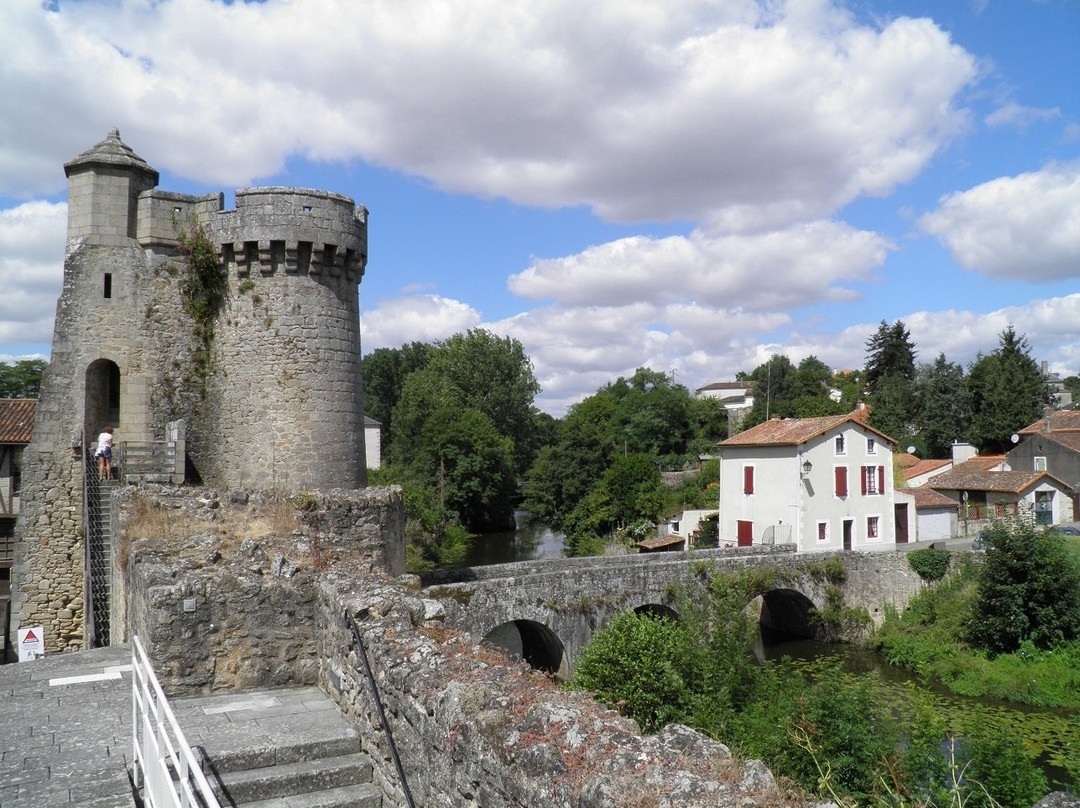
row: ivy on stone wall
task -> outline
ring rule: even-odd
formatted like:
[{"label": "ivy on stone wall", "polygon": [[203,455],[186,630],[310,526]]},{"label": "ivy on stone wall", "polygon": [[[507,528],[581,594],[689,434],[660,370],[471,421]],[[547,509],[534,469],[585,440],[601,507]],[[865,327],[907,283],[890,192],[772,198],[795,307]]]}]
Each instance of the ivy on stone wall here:
[{"label": "ivy on stone wall", "polygon": [[185,229],[174,221],[179,250],[186,260],[179,283],[179,288],[183,311],[194,321],[193,340],[195,347],[192,358],[194,376],[201,382],[201,390],[205,396],[207,381],[212,371],[213,354],[214,322],[226,299],[227,277],[218,260],[217,248],[207,235],[206,229],[196,217]]}]

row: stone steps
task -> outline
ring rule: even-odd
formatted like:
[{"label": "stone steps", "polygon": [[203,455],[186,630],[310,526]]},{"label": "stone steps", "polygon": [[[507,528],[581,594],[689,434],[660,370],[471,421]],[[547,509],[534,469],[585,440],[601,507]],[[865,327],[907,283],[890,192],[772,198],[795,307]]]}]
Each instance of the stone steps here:
[{"label": "stone steps", "polygon": [[358,734],[327,696],[313,687],[288,690],[269,690],[170,700],[179,723],[189,743],[202,752],[203,770],[223,805],[238,808],[381,808],[383,795],[372,783],[372,763],[361,750]]}]

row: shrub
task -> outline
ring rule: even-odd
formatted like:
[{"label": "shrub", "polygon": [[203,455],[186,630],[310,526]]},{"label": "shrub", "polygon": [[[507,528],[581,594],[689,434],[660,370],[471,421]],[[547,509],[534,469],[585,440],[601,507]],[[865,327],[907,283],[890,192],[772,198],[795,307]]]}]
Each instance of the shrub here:
[{"label": "shrub", "polygon": [[936,581],[942,579],[948,570],[952,553],[946,550],[939,550],[931,548],[925,548],[908,553],[907,560],[912,569],[925,581]]}]

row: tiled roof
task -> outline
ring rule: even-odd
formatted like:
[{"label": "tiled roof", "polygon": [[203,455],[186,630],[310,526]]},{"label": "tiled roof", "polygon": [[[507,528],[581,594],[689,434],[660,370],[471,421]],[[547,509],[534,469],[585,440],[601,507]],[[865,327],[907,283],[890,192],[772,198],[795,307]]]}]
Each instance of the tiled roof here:
[{"label": "tiled roof", "polygon": [[1028,489],[1042,478],[1055,481],[1066,489],[1071,488],[1068,484],[1045,472],[977,470],[963,471],[959,467],[931,479],[927,484],[930,488],[941,490],[965,490],[986,491],[1018,494]]},{"label": "tiled roof", "polygon": [[37,399],[0,399],[0,443],[28,444],[30,442],[37,402]]},{"label": "tiled roof", "polygon": [[944,507],[959,508],[959,503],[945,495],[927,486],[922,486],[901,490],[913,496],[916,508],[939,508]]},{"label": "tiled roof", "polygon": [[952,461],[948,459],[919,459],[916,464],[903,469],[902,476],[906,480],[926,474],[951,465]]},{"label": "tiled roof", "polygon": [[728,381],[724,382],[716,382],[697,388],[696,392],[711,390],[751,390],[754,382]]},{"label": "tiled roof", "polygon": [[1052,434],[1059,431],[1067,431],[1080,432],[1080,410],[1061,410],[1050,413],[1049,418],[1049,430],[1047,430],[1047,418],[1041,419],[1030,425],[1019,430],[1019,434],[1025,435],[1040,432],[1047,434]]},{"label": "tiled roof", "polygon": [[1080,453],[1080,431],[1071,432],[1057,431],[1047,433],[1041,433],[1037,436],[1032,435],[1032,438],[1045,439],[1052,441],[1072,451]]},{"label": "tiled roof", "polygon": [[908,452],[896,452],[893,458],[894,464],[898,465],[901,469],[906,469],[911,467],[922,461],[914,455]]},{"label": "tiled roof", "polygon": [[893,439],[866,425],[860,410],[849,414],[811,418],[791,419],[775,418],[758,425],[721,442],[719,446],[756,446],[799,445],[842,425],[849,422],[855,423],[892,444],[896,443]]},{"label": "tiled roof", "polygon": [[968,459],[954,465],[953,470],[968,473],[983,471],[988,471],[1001,470],[1001,466],[1008,460],[1006,455],[1001,454],[999,455],[979,455]]},{"label": "tiled roof", "polygon": [[660,537],[655,537],[638,542],[636,546],[646,549],[653,550],[665,547],[669,547],[685,543],[686,539],[678,534],[671,533]]}]

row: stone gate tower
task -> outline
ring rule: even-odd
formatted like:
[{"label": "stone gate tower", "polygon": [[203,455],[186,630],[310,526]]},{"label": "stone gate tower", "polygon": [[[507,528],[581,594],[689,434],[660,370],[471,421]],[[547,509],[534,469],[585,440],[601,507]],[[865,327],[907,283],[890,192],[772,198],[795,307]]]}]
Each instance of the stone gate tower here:
[{"label": "stone gate tower", "polygon": [[[94,549],[88,540],[97,481],[85,459],[103,425],[114,426],[120,465],[149,446],[181,446],[173,471],[215,487],[270,491],[363,487],[366,483],[358,287],[367,259],[366,210],[345,197],[322,191],[272,187],[237,190],[235,209],[225,210],[223,193],[196,196],[157,190],[158,172],[132,151],[113,129],[105,139],[64,166],[70,185],[63,293],[58,301],[50,366],[43,381],[32,440],[24,454],[23,503],[12,583],[13,636],[18,625],[43,625],[49,652],[96,644],[87,627]],[[178,234],[200,231],[211,244],[226,285],[222,306],[210,316],[184,304],[192,282]]]}]

